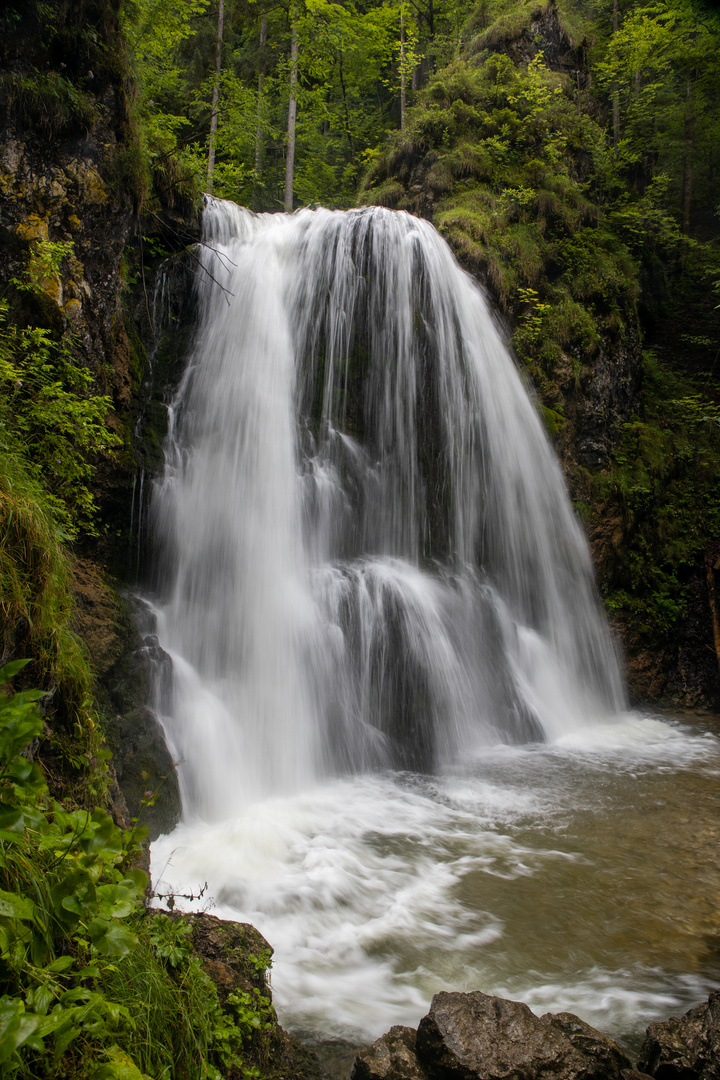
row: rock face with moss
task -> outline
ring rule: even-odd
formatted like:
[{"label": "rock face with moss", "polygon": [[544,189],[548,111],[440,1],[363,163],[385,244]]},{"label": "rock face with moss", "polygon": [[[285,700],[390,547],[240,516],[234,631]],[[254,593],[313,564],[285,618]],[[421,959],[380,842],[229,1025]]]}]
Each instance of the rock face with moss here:
[{"label": "rock face with moss", "polygon": [[5,282],[20,277],[42,240],[65,245],[60,265],[48,267],[41,280],[42,290],[30,294],[10,289],[11,311],[34,325],[45,326],[57,335],[71,331],[81,359],[90,366],[97,380],[112,393],[118,406],[126,405],[131,392],[127,362],[128,346],[120,312],[121,260],[133,209],[132,185],[128,183],[128,165],[133,153],[116,4],[108,0],[85,0],[69,9],[64,5],[6,4],[2,16],[0,136],[0,235]]},{"label": "rock face with moss", "polygon": [[322,1074],[316,1056],[279,1025],[272,1002],[268,972],[273,950],[259,932],[251,925],[224,921],[208,914],[177,916],[190,927],[190,940],[194,952],[200,959],[203,967],[218,989],[221,1005],[232,1013],[233,1000],[236,1008],[244,1002],[256,1012],[264,1010],[264,1019],[247,1043],[246,1065],[258,1069],[261,1075],[269,1079],[291,1076],[295,1080],[318,1080]]},{"label": "rock face with moss", "polygon": [[[72,4],[6,3],[0,16],[0,276],[5,304],[0,313],[0,352],[18,373],[1,389],[9,409],[0,444],[0,522],[3,528],[0,562],[3,601],[0,636],[3,657],[31,656],[34,662],[23,674],[30,684],[53,690],[41,753],[53,790],[70,798],[110,797],[117,820],[125,823],[140,814],[154,836],[173,827],[181,809],[174,767],[156,718],[146,709],[149,653],[126,602],[108,572],[124,559],[136,453],[131,438],[148,361],[137,335],[128,331],[121,301],[127,283],[126,248],[144,187],[136,133],[131,119],[124,48],[116,0],[77,0]],[[116,760],[113,767],[99,748],[102,728]],[[82,441],[89,422],[96,437]],[[69,448],[61,463],[56,447]],[[76,539],[72,556],[64,540]]]}]

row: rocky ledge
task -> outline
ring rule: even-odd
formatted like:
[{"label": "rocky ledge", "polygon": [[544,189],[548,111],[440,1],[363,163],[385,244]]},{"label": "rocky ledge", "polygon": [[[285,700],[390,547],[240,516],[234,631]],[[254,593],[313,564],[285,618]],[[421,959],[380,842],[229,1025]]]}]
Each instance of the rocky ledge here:
[{"label": "rocky ledge", "polygon": [[563,1013],[535,1016],[526,1004],[477,993],[440,993],[433,998],[430,1011],[421,1021],[417,1031],[397,1025],[356,1058],[351,1080],[564,1080],[642,1080],[651,1076],[659,1080],[720,1080],[720,991],[715,991],[707,1003],[690,1010],[685,1016],[649,1025],[636,1068],[616,1043],[572,1014]]}]

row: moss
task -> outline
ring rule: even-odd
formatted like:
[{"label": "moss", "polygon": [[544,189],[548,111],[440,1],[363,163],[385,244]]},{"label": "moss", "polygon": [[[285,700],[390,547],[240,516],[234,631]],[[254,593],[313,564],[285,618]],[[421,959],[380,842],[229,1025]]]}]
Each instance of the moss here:
[{"label": "moss", "polygon": [[[508,42],[518,39],[530,25],[533,19],[544,13],[548,7],[547,3],[531,0],[524,3],[506,3],[502,5],[507,10],[499,12],[493,22],[486,30],[473,40],[471,47],[472,52],[478,52],[485,49],[497,50],[503,48]],[[496,13],[501,5],[495,5]]]},{"label": "moss", "polygon": [[32,662],[22,672],[22,683],[49,690],[52,695],[47,705],[48,739],[43,756],[49,778],[56,777],[68,801],[90,802],[105,797],[108,773],[100,755],[101,737],[94,703],[92,674],[86,651],[71,627],[73,613],[71,564],[52,510],[40,485],[26,472],[19,454],[0,447],[0,642],[4,658],[32,657]]},{"label": "moss", "polygon": [[611,578],[608,599],[609,610],[622,616],[631,635],[658,646],[675,640],[685,611],[691,574],[704,553],[708,540],[720,539],[720,507],[717,500],[717,478],[720,473],[720,409],[699,387],[697,381],[670,367],[651,351],[644,354],[643,417],[624,425],[623,438],[610,471],[593,479],[596,499],[615,498],[623,510],[626,556]]},{"label": "moss", "polygon": [[565,419],[562,414],[541,404],[540,409],[542,418],[547,432],[551,439],[555,441],[559,435],[565,423]]}]

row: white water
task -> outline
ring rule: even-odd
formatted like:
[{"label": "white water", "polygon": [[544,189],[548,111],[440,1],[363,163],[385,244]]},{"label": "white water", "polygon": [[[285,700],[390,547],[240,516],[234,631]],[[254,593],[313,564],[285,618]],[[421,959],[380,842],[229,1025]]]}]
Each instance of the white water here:
[{"label": "white water", "polygon": [[567,1010],[636,1048],[649,1020],[680,1014],[720,982],[717,907],[720,879],[717,851],[720,840],[720,740],[639,716],[628,716],[612,727],[606,724],[541,747],[495,746],[436,779],[409,774],[370,774],[326,781],[299,794],[260,801],[223,823],[187,822],[153,844],[153,875],[161,891],[191,892],[208,881],[212,913],[253,923],[274,946],[273,993],[283,1023],[311,1036],[369,1043],[396,1022],[416,1026],[437,991],[477,989],[524,1001],[539,1012]]},{"label": "white water", "polygon": [[[198,341],[170,412],[166,471],[152,502],[166,597],[157,611],[160,642],[173,659],[173,685],[157,701],[179,767],[185,819],[174,835],[154,845],[155,876],[184,889],[208,878],[221,914],[252,920],[277,948],[276,994],[297,1026],[365,1038],[401,1021],[416,1023],[436,989],[481,987],[563,1006],[608,995],[608,980],[624,980],[591,951],[571,971],[562,959],[530,972],[505,924],[510,895],[483,896],[483,876],[521,885],[589,855],[516,837],[517,821],[554,831],[569,793],[564,762],[575,761],[575,743],[585,747],[569,783],[592,806],[584,785],[598,783],[620,762],[641,759],[648,735],[623,722],[624,698],[618,666],[595,596],[586,543],[573,516],[557,462],[482,295],[428,222],[381,209],[258,216],[212,199],[206,209]],[[656,994],[651,954],[639,961],[629,999],[616,989],[619,1014]],[[665,737],[652,728],[651,744],[665,754]],[[588,745],[595,738],[613,764]]]}]

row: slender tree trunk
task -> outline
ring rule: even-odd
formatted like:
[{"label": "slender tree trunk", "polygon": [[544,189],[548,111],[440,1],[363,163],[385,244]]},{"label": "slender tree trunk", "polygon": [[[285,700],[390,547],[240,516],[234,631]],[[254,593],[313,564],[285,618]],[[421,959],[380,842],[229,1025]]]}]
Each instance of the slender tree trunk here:
[{"label": "slender tree trunk", "polygon": [[224,0],[219,0],[215,74],[213,89],[208,160],[208,169],[207,184],[208,192],[212,192],[213,176],[215,164],[215,155],[218,119],[218,108],[222,51],[223,24],[224,18]]},{"label": "slender tree trunk", "polygon": [[292,212],[293,206],[294,165],[296,130],[298,57],[298,0],[292,0],[290,12],[291,26],[291,51],[290,92],[288,122],[284,208],[287,213]]},{"label": "slender tree trunk", "polygon": [[712,620],[714,646],[719,669],[720,669],[720,608],[717,583],[720,578],[720,546],[716,544],[708,546],[705,557],[706,575],[709,603]]},{"label": "slender tree trunk", "polygon": [[684,147],[682,197],[682,230],[685,235],[689,235],[693,182],[693,160],[695,117],[692,98],[693,74],[688,73],[686,83],[686,98],[684,122]]},{"label": "slender tree trunk", "polygon": [[259,43],[260,49],[257,100],[257,118],[255,156],[255,180],[254,184],[255,192],[253,201],[257,205],[263,169],[264,133],[263,115],[264,109],[264,103],[263,99],[266,63],[265,65],[264,47],[267,39],[267,19],[265,15],[261,16]]},{"label": "slender tree trunk", "polygon": [[339,57],[339,79],[342,91],[344,115],[345,126],[352,163],[355,164],[355,149],[351,129],[346,89],[343,70],[343,54],[340,50]]},{"label": "slender tree trunk", "polygon": [[[617,75],[613,80],[612,87],[613,136],[613,144],[616,155],[618,150],[620,134],[620,124],[619,91]],[[613,18],[612,22],[614,35],[618,32],[619,26],[619,21],[618,0],[613,0]]]},{"label": "slender tree trunk", "polygon": [[400,109],[400,127],[403,132],[405,128],[406,104],[406,82],[405,59],[405,27],[404,4],[401,0],[400,13]]}]

